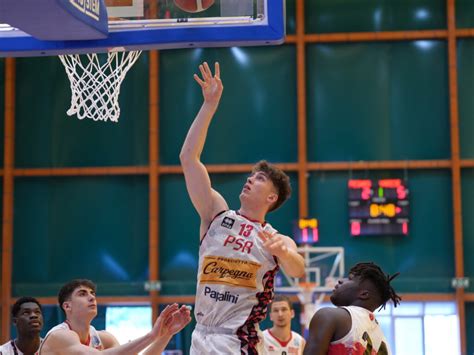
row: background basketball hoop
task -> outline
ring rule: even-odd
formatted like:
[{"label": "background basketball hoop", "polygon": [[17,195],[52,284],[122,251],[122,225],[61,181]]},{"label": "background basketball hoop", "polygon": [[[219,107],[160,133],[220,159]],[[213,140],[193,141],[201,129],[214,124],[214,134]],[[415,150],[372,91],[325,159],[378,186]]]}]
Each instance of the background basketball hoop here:
[{"label": "background basketball hoop", "polygon": [[276,288],[276,292],[290,294],[296,294],[304,309],[301,315],[301,323],[304,327],[308,328],[313,315],[323,301],[325,296],[331,292],[336,284],[337,280],[344,277],[344,247],[314,247],[305,245],[297,248],[298,253],[302,254],[305,261],[305,276],[302,278],[294,278],[287,275],[283,272],[279,283]]},{"label": "background basketball hoop", "polygon": [[58,56],[64,66],[70,82],[71,94],[71,105],[67,112],[68,116],[77,115],[78,119],[90,118],[96,121],[108,121],[117,122],[120,115],[119,97],[121,85],[127,73],[140,56],[141,51],[131,51],[127,52],[114,50],[109,52],[105,55],[99,55],[95,53],[83,55],[75,54]]}]

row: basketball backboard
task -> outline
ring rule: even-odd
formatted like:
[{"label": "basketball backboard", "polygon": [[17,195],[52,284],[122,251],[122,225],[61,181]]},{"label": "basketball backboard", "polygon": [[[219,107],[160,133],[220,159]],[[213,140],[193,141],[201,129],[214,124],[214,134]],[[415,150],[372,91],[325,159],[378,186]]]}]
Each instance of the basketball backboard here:
[{"label": "basketball backboard", "polygon": [[[228,46],[280,44],[284,39],[284,0],[199,0],[193,1],[177,0],[0,0],[0,57],[35,56],[105,52],[112,50],[131,50]],[[190,6],[186,12],[181,7],[186,3]],[[192,3],[197,4],[197,8],[192,9]]]},{"label": "basketball backboard", "polygon": [[305,263],[305,276],[302,278],[296,278],[286,275],[285,272],[279,273],[275,285],[275,291],[284,294],[296,294],[301,302],[304,306],[304,311],[302,315],[302,324],[308,327],[311,319],[317,308],[324,299],[324,296],[331,293],[339,279],[344,278],[345,267],[344,262],[344,247],[314,247],[307,245],[298,247],[297,252],[303,256]]}]

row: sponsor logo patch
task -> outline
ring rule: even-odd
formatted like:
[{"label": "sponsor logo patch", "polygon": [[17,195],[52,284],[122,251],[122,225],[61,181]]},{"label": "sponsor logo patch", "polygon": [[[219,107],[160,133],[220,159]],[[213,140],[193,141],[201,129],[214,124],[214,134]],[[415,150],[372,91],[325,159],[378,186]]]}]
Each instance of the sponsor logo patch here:
[{"label": "sponsor logo patch", "polygon": [[233,294],[229,291],[221,292],[216,291],[207,286],[204,289],[204,295],[209,297],[217,302],[223,302],[221,301],[229,302],[235,304],[238,302],[239,295],[237,294]]},{"label": "sponsor logo patch", "polygon": [[235,222],[235,220],[229,217],[225,217],[221,223],[221,226],[226,227],[224,228],[232,229],[233,226]]},{"label": "sponsor logo patch", "polygon": [[256,289],[256,276],[261,264],[254,262],[245,260],[221,257],[213,256],[205,256],[202,264],[202,268],[200,272],[199,283],[219,284]]}]

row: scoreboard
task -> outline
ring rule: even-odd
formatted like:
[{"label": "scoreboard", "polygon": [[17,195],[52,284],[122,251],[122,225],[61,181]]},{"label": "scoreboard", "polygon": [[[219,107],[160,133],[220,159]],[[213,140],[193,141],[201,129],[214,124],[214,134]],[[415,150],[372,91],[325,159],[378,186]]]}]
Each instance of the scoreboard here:
[{"label": "scoreboard", "polygon": [[409,191],[404,180],[398,179],[381,179],[377,180],[363,179],[352,179],[348,181],[348,201],[350,233],[352,236],[373,235],[407,235],[409,223]]}]

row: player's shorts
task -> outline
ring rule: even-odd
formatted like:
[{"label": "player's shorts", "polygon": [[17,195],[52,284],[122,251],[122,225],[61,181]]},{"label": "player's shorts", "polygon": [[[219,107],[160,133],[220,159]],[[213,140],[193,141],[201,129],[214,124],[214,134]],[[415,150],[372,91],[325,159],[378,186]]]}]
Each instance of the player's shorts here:
[{"label": "player's shorts", "polygon": [[[246,350],[243,346],[242,342],[233,330],[219,327],[210,327],[199,324],[197,324],[195,329],[192,334],[192,343],[190,351],[190,355],[225,355],[230,354],[254,355],[256,352]],[[261,340],[257,345],[257,353],[262,355],[263,346]],[[259,330],[259,339],[262,339],[261,333]]]}]

